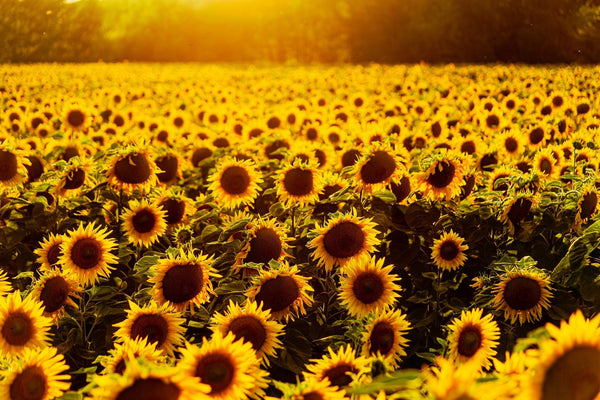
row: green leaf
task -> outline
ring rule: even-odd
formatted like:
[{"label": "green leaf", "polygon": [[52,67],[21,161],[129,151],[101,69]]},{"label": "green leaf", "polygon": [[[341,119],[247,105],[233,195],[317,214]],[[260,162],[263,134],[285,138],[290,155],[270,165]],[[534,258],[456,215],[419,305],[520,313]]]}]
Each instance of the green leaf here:
[{"label": "green leaf", "polygon": [[60,397],[56,398],[56,400],[79,400],[83,399],[83,395],[81,393],[69,391],[70,392],[66,392]]}]

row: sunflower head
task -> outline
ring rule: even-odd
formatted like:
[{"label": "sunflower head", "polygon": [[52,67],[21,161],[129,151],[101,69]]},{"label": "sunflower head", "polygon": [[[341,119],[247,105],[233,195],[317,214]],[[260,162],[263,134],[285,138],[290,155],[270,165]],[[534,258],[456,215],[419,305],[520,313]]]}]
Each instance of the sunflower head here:
[{"label": "sunflower head", "polygon": [[408,341],[405,336],[410,327],[410,322],[406,321],[406,316],[402,314],[400,310],[389,310],[389,311],[377,314],[367,325],[362,338],[364,344],[362,350],[362,354],[367,357],[372,356],[381,356],[384,362],[388,362],[392,368],[397,366],[402,356],[407,355],[404,349],[407,345]]},{"label": "sunflower head", "polygon": [[382,142],[379,142],[364,149],[364,155],[356,162],[352,168],[351,173],[357,183],[358,187],[364,192],[371,193],[385,187],[394,176],[398,175],[404,170],[404,166],[399,156],[394,152],[389,144]]},{"label": "sunflower head", "polygon": [[123,148],[118,148],[113,156],[110,163],[110,167],[106,173],[109,184],[114,188],[122,191],[127,194],[133,193],[136,189],[143,193],[148,192],[150,189],[158,184],[157,172],[158,168],[151,157],[150,151],[143,146],[136,144],[132,144]]},{"label": "sunflower head", "polygon": [[193,310],[193,306],[198,306],[208,301],[210,294],[214,294],[211,278],[220,277],[211,266],[213,259],[201,253],[196,255],[192,252],[187,252],[180,250],[178,254],[169,253],[167,258],[160,260],[153,268],[153,275],[148,281],[154,285],[151,292],[153,298],[160,304],[165,304],[181,312],[189,308]]},{"label": "sunflower head", "polygon": [[280,200],[288,206],[297,205],[301,207],[315,203],[318,199],[323,187],[323,181],[322,174],[315,162],[304,163],[300,160],[297,160],[292,163],[282,168],[277,179],[277,194]]},{"label": "sunflower head", "polygon": [[463,177],[464,171],[463,160],[458,154],[452,151],[441,151],[428,158],[425,162],[426,166],[423,171],[416,176],[420,184],[420,189],[426,197],[432,200],[444,200],[448,201],[461,194],[461,187],[465,182]]},{"label": "sunflower head", "polygon": [[355,383],[359,383],[363,381],[368,371],[369,360],[361,356],[357,357],[350,344],[339,348],[337,352],[330,347],[328,349],[328,354],[326,354],[320,359],[314,359],[311,364],[307,365],[308,372],[304,372],[304,376],[306,380],[314,379],[321,381],[327,379],[332,387],[343,389]]},{"label": "sunflower head", "polygon": [[78,299],[81,291],[80,287],[73,277],[64,273],[59,269],[53,269],[45,272],[36,283],[31,292],[31,296],[42,304],[44,308],[44,316],[51,317],[57,322],[64,315],[66,306],[77,308],[77,305],[73,299]]},{"label": "sunflower head", "polygon": [[160,236],[166,232],[167,225],[166,220],[166,212],[155,203],[151,203],[145,199],[140,200],[142,201],[134,200],[130,201],[129,208],[122,214],[123,222],[123,229],[126,233],[130,242],[140,247],[146,247],[151,245],[158,240]]},{"label": "sunflower head", "polygon": [[240,206],[251,204],[258,195],[260,188],[259,186],[262,181],[256,166],[251,161],[247,160],[238,161],[234,158],[227,158],[220,162],[215,171],[208,179],[210,183],[208,189],[218,203],[222,204],[226,209],[234,209]]},{"label": "sunflower head", "polygon": [[435,264],[439,269],[451,271],[457,269],[464,264],[467,258],[465,251],[468,250],[468,245],[464,244],[464,239],[451,230],[448,232],[444,232],[439,239],[435,240],[431,248],[432,252],[431,256]]},{"label": "sunflower head", "polygon": [[42,270],[50,270],[56,268],[58,265],[61,253],[61,244],[65,241],[66,237],[63,235],[57,235],[52,233],[40,243],[40,247],[33,252],[38,256],[37,262],[40,264]]}]

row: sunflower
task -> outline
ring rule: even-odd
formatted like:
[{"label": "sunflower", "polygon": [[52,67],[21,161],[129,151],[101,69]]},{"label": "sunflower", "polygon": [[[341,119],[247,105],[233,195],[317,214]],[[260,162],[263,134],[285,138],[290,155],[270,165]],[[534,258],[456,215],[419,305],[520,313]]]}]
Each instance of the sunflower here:
[{"label": "sunflower", "polygon": [[353,166],[350,173],[359,189],[367,193],[371,193],[383,188],[390,183],[392,177],[401,173],[404,169],[401,159],[395,154],[390,145],[386,143],[379,142],[364,149],[364,154]]},{"label": "sunflower", "polygon": [[411,325],[410,324],[400,310],[391,310],[377,314],[373,320],[368,323],[362,338],[363,344],[362,353],[365,357],[380,355],[393,367],[397,366],[401,357],[407,355],[404,349],[409,341],[405,336]]},{"label": "sunflower", "polygon": [[311,364],[306,366],[307,372],[303,373],[305,380],[309,380],[314,379],[318,381],[329,380],[330,386],[343,389],[354,383],[362,382],[368,372],[369,359],[361,356],[357,357],[350,344],[339,348],[336,353],[330,346],[327,350],[329,352],[320,359],[313,359]]},{"label": "sunflower", "polygon": [[65,241],[66,237],[63,235],[57,235],[52,233],[40,243],[40,247],[33,251],[38,256],[37,261],[40,265],[42,270],[50,270],[56,268],[58,264],[61,254],[61,244]]},{"label": "sunflower", "polygon": [[184,165],[184,161],[181,158],[177,152],[166,152],[155,159],[156,168],[162,172],[157,172],[157,176],[158,180],[161,184],[167,185],[171,184],[175,182],[182,177],[182,170]]},{"label": "sunflower", "polygon": [[539,270],[530,268],[529,269],[521,268],[523,269],[507,270],[499,283],[495,285],[494,290],[495,296],[492,303],[495,310],[504,311],[504,318],[513,324],[518,320],[521,325],[526,322],[538,322],[541,318],[543,309],[547,310],[550,306],[550,300],[552,297],[550,284],[547,275],[543,272]]},{"label": "sunflower", "polygon": [[237,340],[232,332],[223,337],[219,332],[215,332],[210,340],[204,337],[200,346],[187,343],[185,348],[181,348],[181,357],[177,365],[177,369],[187,376],[199,378],[201,383],[210,385],[209,398],[218,400],[235,399],[243,400],[252,397],[257,397],[264,393],[266,385],[266,372],[260,369],[259,362],[252,348],[251,343]]},{"label": "sunflower", "polygon": [[141,359],[133,358],[126,363],[126,367],[122,374],[115,373],[111,374],[94,376],[93,381],[95,385],[91,392],[91,400],[136,400],[140,399],[151,400],[208,400],[207,392],[211,389],[199,381],[182,373],[176,366],[160,366],[146,362]]},{"label": "sunflower", "polygon": [[287,235],[285,231],[285,227],[275,219],[263,219],[259,217],[248,224],[248,229],[246,233],[248,240],[237,254],[235,262],[233,266],[234,271],[238,271],[244,263],[254,263],[266,265],[272,260],[279,261],[290,255],[285,251],[290,247],[288,243],[291,239]]},{"label": "sunflower", "polygon": [[216,171],[208,178],[209,183],[208,190],[213,196],[217,202],[222,204],[227,209],[234,209],[242,205],[250,205],[258,195],[262,180],[256,167],[251,161],[247,160],[239,161],[233,158],[227,158],[217,165]]},{"label": "sunflower", "polygon": [[76,105],[71,105],[65,109],[64,114],[64,121],[65,126],[73,131],[81,131],[85,130],[90,123],[90,116],[88,111],[83,107]]},{"label": "sunflower", "polygon": [[467,258],[465,251],[468,250],[468,245],[464,244],[464,239],[451,230],[448,232],[444,232],[439,239],[435,239],[432,247],[431,248],[432,251],[431,256],[435,265],[442,270],[452,271],[457,269],[463,265]]},{"label": "sunflower", "polygon": [[85,226],[81,225],[74,231],[70,231],[65,234],[65,240],[61,243],[60,248],[61,252],[58,263],[62,265],[63,271],[73,276],[81,285],[87,286],[99,282],[100,277],[109,277],[111,269],[115,269],[109,264],[117,264],[118,258],[111,253],[117,246],[116,240],[108,238],[109,232],[107,228],[96,227],[94,223]]},{"label": "sunflower", "polygon": [[129,242],[139,247],[146,247],[150,246],[160,238],[166,231],[167,226],[166,219],[166,212],[161,208],[145,199],[140,200],[142,201],[134,200],[129,201],[129,208],[122,214],[123,224],[123,230],[126,232]]},{"label": "sunflower", "polygon": [[579,309],[570,316],[568,321],[561,321],[560,327],[548,323],[545,327],[550,337],[539,342],[539,350],[529,352],[527,364],[535,373],[529,380],[529,389],[528,398],[535,400],[542,399],[598,399],[600,395],[599,389],[600,375],[600,320],[598,316],[590,320],[586,319]]},{"label": "sunflower", "polygon": [[99,356],[98,360],[104,368],[102,374],[110,374],[114,373],[123,375],[127,364],[138,358],[142,358],[153,363],[161,363],[165,357],[164,351],[157,348],[158,342],[150,342],[147,336],[139,336],[134,339],[125,337],[122,343],[115,343],[113,349],[109,350],[109,356]]},{"label": "sunflower", "polygon": [[577,213],[575,219],[574,228],[576,229],[593,217],[597,214],[598,210],[598,191],[594,184],[588,184],[583,187],[580,191],[581,195],[577,203]]},{"label": "sunflower", "polygon": [[197,257],[194,253],[181,250],[178,255],[169,254],[167,258],[160,260],[153,268],[154,275],[148,281],[154,285],[151,291],[152,298],[161,304],[166,304],[180,312],[184,312],[188,307],[193,311],[194,305],[199,306],[208,301],[210,293],[214,294],[211,279],[219,276],[210,265],[213,261],[212,257],[205,256],[201,252]]},{"label": "sunflower", "polygon": [[8,276],[5,271],[0,268],[0,297],[3,296],[7,295],[13,291],[13,289]]},{"label": "sunflower", "polygon": [[313,237],[308,243],[308,248],[314,249],[311,255],[312,258],[317,260],[317,266],[324,266],[326,271],[329,272],[337,265],[341,269],[352,260],[356,260],[364,258],[374,251],[376,246],[381,242],[376,237],[378,232],[375,230],[376,224],[370,219],[357,217],[355,208],[349,214],[332,214],[328,221],[322,228],[317,222],[314,231],[309,235]]},{"label": "sunflower", "polygon": [[501,222],[508,224],[510,233],[514,234],[517,228],[521,228],[523,224],[532,219],[533,217],[532,209],[538,204],[538,197],[528,192],[521,192],[516,194],[515,194],[506,202],[501,218]]},{"label": "sunflower", "polygon": [[35,348],[46,347],[49,343],[48,332],[52,323],[51,319],[43,316],[44,307],[41,303],[28,296],[23,300],[20,291],[15,291],[4,297],[0,297],[0,357],[9,357],[20,356],[27,348]]},{"label": "sunflower", "polygon": [[64,273],[59,269],[53,269],[45,272],[36,283],[31,292],[32,298],[41,303],[44,308],[43,316],[53,318],[56,323],[64,314],[66,305],[77,309],[77,305],[73,299],[78,299],[81,289],[75,280],[70,276]]},{"label": "sunflower", "polygon": [[329,379],[326,377],[320,380],[316,379],[309,379],[299,383],[290,390],[290,393],[284,393],[285,399],[294,400],[342,400],[346,399],[346,392],[335,386],[331,386]]},{"label": "sunflower", "polygon": [[312,288],[309,284],[310,277],[306,277],[299,275],[299,269],[295,266],[290,267],[287,262],[283,262],[278,265],[271,263],[272,269],[260,271],[259,275],[253,277],[252,287],[247,292],[247,302],[256,302],[265,310],[270,312],[273,319],[278,320],[284,319],[287,321],[295,315],[303,315],[307,313],[305,307],[312,305]]},{"label": "sunflower", "polygon": [[28,159],[23,156],[23,151],[18,149],[12,140],[8,139],[6,140],[0,141],[0,191],[5,190],[12,190],[16,186],[21,185],[28,175],[26,165],[31,163]]},{"label": "sunflower", "polygon": [[125,194],[132,194],[136,189],[143,193],[145,193],[158,184],[157,171],[157,167],[148,150],[137,144],[133,144],[117,151],[110,162],[110,167],[106,173],[109,185],[118,190],[122,190]]},{"label": "sunflower", "polygon": [[0,398],[8,400],[50,400],[61,397],[70,387],[70,376],[65,373],[69,368],[62,354],[57,354],[57,349],[53,347],[49,347],[42,349],[25,349],[18,359],[12,361],[8,369],[0,373],[3,378],[0,382]]},{"label": "sunflower", "polygon": [[339,211],[342,206],[342,203],[333,204],[329,201],[331,196],[348,186],[348,181],[337,173],[327,172],[324,175],[324,183],[323,190],[319,195],[319,203],[315,205],[312,211],[315,214],[323,214],[325,215]]},{"label": "sunflower", "polygon": [[347,307],[349,315],[361,318],[371,312],[383,312],[392,307],[399,296],[398,292],[402,288],[395,282],[399,279],[397,275],[391,273],[393,266],[391,265],[383,266],[385,258],[367,258],[359,260],[355,260],[349,263],[344,270],[340,279],[339,294],[341,305]]},{"label": "sunflower", "polygon": [[483,309],[478,308],[468,311],[463,310],[460,318],[454,318],[452,322],[449,326],[450,332],[447,339],[449,344],[448,351],[450,359],[458,363],[473,362],[482,368],[486,368],[491,365],[491,358],[497,353],[494,349],[498,344],[500,333],[499,329],[491,314],[482,317]]},{"label": "sunflower", "polygon": [[297,159],[292,164],[282,167],[277,178],[277,197],[288,207],[295,205],[302,207],[317,202],[324,183],[320,172],[314,162],[306,164]]},{"label": "sunflower", "polygon": [[444,200],[448,201],[461,194],[461,186],[465,183],[463,175],[464,172],[463,161],[458,154],[452,151],[443,151],[432,157],[427,163],[428,165],[422,173],[417,174],[417,179],[420,184],[420,189],[426,197],[432,200]]},{"label": "sunflower", "polygon": [[520,175],[520,171],[516,170],[515,168],[510,166],[503,165],[490,172],[488,179],[488,190],[494,192],[498,192],[506,195],[509,189],[511,183],[516,176]]},{"label": "sunflower", "polygon": [[560,171],[560,165],[557,161],[553,152],[551,148],[542,148],[536,152],[535,156],[533,160],[533,171],[537,172],[541,176],[548,180],[552,180],[553,178],[557,177]]},{"label": "sunflower", "polygon": [[195,210],[193,201],[184,195],[183,193],[172,190],[161,191],[160,195],[156,197],[155,203],[166,212],[165,218],[168,228],[176,227],[182,224],[186,223],[188,217]]},{"label": "sunflower", "polygon": [[60,179],[56,185],[54,193],[57,197],[78,197],[81,192],[82,187],[90,182],[94,166],[90,159],[84,158],[74,157],[69,160],[68,165],[60,175]]},{"label": "sunflower", "polygon": [[114,335],[119,343],[128,340],[134,340],[140,338],[147,338],[148,342],[156,344],[157,349],[161,350],[168,354],[173,354],[175,347],[183,344],[185,328],[183,326],[185,320],[178,311],[173,311],[166,305],[159,306],[154,301],[143,307],[140,307],[131,301],[129,301],[129,310],[126,310],[127,316],[125,320],[113,325],[118,329]]},{"label": "sunflower", "polygon": [[529,149],[536,149],[543,148],[546,143],[548,136],[543,126],[530,127],[527,133],[527,141]]},{"label": "sunflower", "polygon": [[246,301],[243,308],[231,301],[225,314],[216,313],[212,318],[214,325],[210,328],[214,331],[219,332],[225,337],[230,331],[238,340],[240,339],[250,343],[258,358],[264,364],[268,366],[269,362],[267,358],[275,356],[277,349],[282,347],[282,343],[277,337],[283,333],[284,325],[270,319],[270,312],[262,309],[263,304],[258,304],[253,301]]}]

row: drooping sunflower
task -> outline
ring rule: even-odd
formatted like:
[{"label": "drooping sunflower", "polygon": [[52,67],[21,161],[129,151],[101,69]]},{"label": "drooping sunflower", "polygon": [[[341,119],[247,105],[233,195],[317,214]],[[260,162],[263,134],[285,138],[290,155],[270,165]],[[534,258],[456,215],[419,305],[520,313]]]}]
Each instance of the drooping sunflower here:
[{"label": "drooping sunflower", "polygon": [[534,208],[539,202],[538,197],[528,192],[521,192],[513,195],[505,204],[501,217],[501,222],[508,224],[509,230],[511,234],[515,233],[516,229],[521,227],[525,222],[533,218],[533,214],[532,212]]},{"label": "drooping sunflower", "polygon": [[63,170],[59,176],[59,180],[55,187],[54,194],[58,197],[77,197],[81,193],[81,189],[87,184],[90,184],[94,166],[91,159],[86,158],[82,159],[78,157],[73,157],[68,161],[68,166]]},{"label": "drooping sunflower", "polygon": [[246,301],[243,308],[231,301],[225,314],[216,313],[212,318],[214,324],[211,329],[219,332],[225,337],[230,331],[238,340],[242,340],[250,343],[258,358],[265,365],[269,365],[268,357],[275,356],[277,349],[282,347],[282,343],[277,337],[283,333],[284,325],[272,320],[269,311],[263,309],[263,304],[258,304],[253,301]]},{"label": "drooping sunflower", "polygon": [[548,323],[545,327],[551,338],[539,341],[539,350],[529,352],[526,362],[535,373],[529,380],[527,397],[534,400],[559,399],[598,399],[600,394],[599,388],[600,376],[600,318],[586,319],[579,309],[570,316],[568,321],[561,321],[560,327]]},{"label": "drooping sunflower", "polygon": [[277,178],[277,197],[288,207],[295,205],[302,207],[317,202],[319,194],[322,190],[324,184],[321,172],[314,162],[306,164],[299,160],[295,160],[292,164],[282,167]]},{"label": "drooping sunflower", "polygon": [[450,331],[447,340],[449,344],[448,347],[449,358],[458,363],[472,362],[476,364],[481,368],[488,368],[491,364],[491,359],[496,353],[495,348],[498,344],[498,340],[500,336],[500,331],[491,314],[488,314],[482,317],[483,310],[478,308],[468,311],[462,310],[460,318],[454,318],[452,322],[449,326]]},{"label": "drooping sunflower", "polygon": [[139,247],[146,247],[150,246],[160,238],[166,231],[167,226],[166,219],[166,212],[161,208],[145,199],[140,200],[142,201],[134,200],[129,201],[129,208],[122,214],[123,224],[123,229],[127,235],[129,242]]},{"label": "drooping sunflower", "polygon": [[404,337],[411,326],[410,322],[406,320],[406,316],[399,310],[391,310],[377,314],[373,320],[368,323],[362,338],[363,344],[362,351],[362,355],[367,357],[380,355],[387,362],[393,367],[397,366],[402,356],[406,355],[404,348],[408,343],[408,339]]},{"label": "drooping sunflower", "polygon": [[352,261],[346,266],[340,279],[339,297],[342,305],[346,307],[350,315],[360,318],[370,313],[384,312],[393,306],[396,300],[399,296],[398,292],[402,288],[396,283],[398,276],[391,273],[393,266],[391,265],[384,266],[385,258],[376,259],[375,257]]},{"label": "drooping sunflower", "polygon": [[390,183],[390,181],[395,175],[399,175],[405,168],[400,157],[396,155],[389,144],[382,142],[379,142],[364,149],[364,153],[351,169],[350,174],[354,177],[354,181],[359,189],[367,193],[371,193],[383,188]]},{"label": "drooping sunflower", "polygon": [[368,371],[369,360],[361,356],[356,356],[355,352],[350,345],[346,345],[339,348],[336,353],[331,347],[328,347],[328,354],[326,354],[320,359],[313,359],[311,363],[306,366],[307,372],[303,372],[305,380],[315,379],[319,381],[326,379],[329,381],[330,386],[342,389],[346,388],[352,384],[362,382]]},{"label": "drooping sunflower", "polygon": [[170,151],[157,156],[155,159],[155,163],[157,167],[161,172],[157,172],[158,181],[162,184],[167,185],[172,184],[182,177],[182,172],[186,163],[176,151]]},{"label": "drooping sunflower", "polygon": [[262,270],[258,275],[253,278],[253,284],[246,293],[248,302],[253,301],[262,305],[262,309],[270,312],[272,318],[276,320],[288,320],[293,317],[306,314],[306,308],[312,304],[312,288],[308,282],[310,278],[300,275],[297,266],[291,266],[285,261],[274,268],[267,270]]},{"label": "drooping sunflower", "polygon": [[581,196],[577,203],[577,213],[575,217],[574,228],[577,229],[584,223],[597,214],[598,210],[598,203],[599,197],[598,190],[594,184],[589,184],[580,189]]},{"label": "drooping sunflower", "polygon": [[514,177],[522,174],[517,169],[511,166],[504,165],[495,169],[489,174],[488,181],[488,190],[506,195],[509,189],[511,183],[514,179]]},{"label": "drooping sunflower", "polygon": [[246,205],[251,204],[258,195],[262,179],[254,163],[248,160],[239,161],[233,158],[226,158],[217,167],[215,172],[208,178],[209,183],[208,190],[218,203],[222,204],[225,209],[234,209],[242,205]]},{"label": "drooping sunflower", "polygon": [[250,343],[238,340],[232,333],[222,336],[219,332],[215,332],[210,340],[204,337],[200,346],[187,343],[185,348],[181,349],[181,357],[177,365],[178,369],[187,376],[199,378],[201,383],[210,386],[208,398],[220,400],[237,399],[243,400],[252,397],[257,397],[264,393],[264,389],[267,385],[266,378],[267,373],[259,368],[260,363],[255,354]]},{"label": "drooping sunflower", "polygon": [[159,261],[153,268],[154,275],[148,281],[154,285],[151,291],[152,298],[160,304],[166,304],[180,312],[184,312],[189,307],[192,311],[193,308],[207,302],[210,294],[214,294],[210,278],[220,277],[211,266],[213,258],[202,254],[196,255],[192,252],[185,252],[182,248],[178,255],[169,254],[166,258]]},{"label": "drooping sunflower", "polygon": [[9,191],[13,190],[17,186],[21,185],[28,175],[26,165],[31,163],[23,154],[23,151],[18,149],[11,139],[7,139],[0,142],[0,192]]},{"label": "drooping sunflower", "polygon": [[8,400],[51,400],[59,397],[70,388],[70,376],[65,373],[69,368],[62,354],[57,354],[57,349],[53,347],[49,347],[42,349],[25,349],[19,357],[11,362],[10,368],[0,373],[3,379],[0,380],[0,398]]},{"label": "drooping sunflower", "polygon": [[468,250],[468,245],[464,244],[464,239],[451,230],[448,232],[444,232],[439,239],[435,239],[431,251],[432,249],[431,257],[434,263],[439,269],[451,271],[457,269],[463,265],[467,258],[465,251]]},{"label": "drooping sunflower", "polygon": [[118,329],[114,334],[118,342],[123,342],[128,339],[133,340],[140,338],[147,338],[148,342],[156,344],[157,349],[161,350],[168,354],[172,355],[176,347],[182,345],[184,341],[184,335],[185,329],[183,325],[185,320],[178,311],[171,310],[165,303],[161,306],[152,301],[144,307],[140,307],[133,302],[129,300],[129,309],[125,311],[127,315],[126,319],[114,325]]},{"label": "drooping sunflower", "polygon": [[504,318],[514,324],[518,320],[520,324],[539,321],[542,316],[542,310],[547,310],[550,306],[550,300],[552,296],[550,284],[547,274],[542,271],[532,268],[519,268],[521,269],[506,270],[499,283],[495,285],[494,290],[495,296],[493,300],[493,305],[494,309],[504,312]]},{"label": "drooping sunflower", "polygon": [[286,251],[289,247],[288,242],[292,239],[287,236],[285,231],[285,227],[275,219],[264,219],[259,217],[248,224],[248,229],[246,233],[248,240],[238,253],[234,264],[232,268],[236,271],[245,263],[256,263],[266,265],[272,260],[280,261],[289,256]]},{"label": "drooping sunflower", "polygon": [[40,243],[40,247],[33,251],[38,256],[37,261],[40,265],[42,270],[50,270],[56,268],[60,259],[61,251],[61,245],[66,239],[64,235],[57,235],[52,233]]},{"label": "drooping sunflower", "polygon": [[15,291],[4,297],[0,297],[0,357],[11,357],[20,356],[27,348],[34,348],[47,347],[49,340],[49,330],[52,323],[51,319],[43,316],[43,305],[29,296],[22,300],[21,291]]},{"label": "drooping sunflower", "polygon": [[151,400],[206,400],[210,398],[206,395],[210,389],[207,385],[201,383],[197,380],[184,374],[175,366],[160,366],[135,358],[128,361],[122,374],[115,373],[104,375],[95,375],[93,379],[95,386],[91,393],[91,400],[136,400],[140,399]]},{"label": "drooping sunflower", "polygon": [[346,264],[352,261],[364,258],[374,251],[375,247],[381,242],[376,237],[378,232],[375,228],[377,225],[370,219],[357,217],[355,208],[350,213],[344,214],[333,214],[329,219],[327,223],[322,227],[317,223],[314,230],[310,235],[313,237],[308,243],[308,248],[314,249],[311,255],[312,258],[317,260],[318,266],[324,266],[326,271],[329,272],[336,266],[343,270]]},{"label": "drooping sunflower", "polygon": [[190,198],[186,197],[182,192],[171,190],[166,191],[161,191],[159,195],[155,198],[155,203],[166,212],[165,217],[168,228],[173,228],[185,223],[186,223],[188,217],[195,210],[193,202]]},{"label": "drooping sunflower", "polygon": [[135,144],[119,148],[110,162],[110,167],[106,173],[109,185],[117,190],[121,190],[127,194],[133,193],[136,189],[143,193],[145,193],[158,184],[157,167],[151,156],[150,152],[144,147],[140,145]]},{"label": "drooping sunflower", "polygon": [[66,306],[77,308],[77,305],[73,299],[78,299],[81,289],[77,282],[70,276],[66,274],[59,269],[53,269],[45,272],[35,284],[30,294],[32,298],[39,302],[43,305],[44,311],[43,315],[51,318],[56,322],[64,315]]},{"label": "drooping sunflower", "polygon": [[461,185],[465,184],[463,175],[464,171],[463,161],[459,155],[452,151],[443,151],[433,156],[427,163],[427,167],[421,173],[417,174],[417,179],[420,183],[420,188],[424,196],[432,200],[444,200],[448,201],[461,194]]},{"label": "drooping sunflower", "polygon": [[150,342],[147,336],[139,336],[134,339],[125,337],[122,343],[114,343],[114,348],[109,351],[109,355],[105,356],[99,356],[98,360],[104,368],[101,374],[123,374],[127,365],[137,358],[142,358],[153,363],[161,363],[165,357],[165,353],[162,349],[157,349],[158,342]]},{"label": "drooping sunflower", "polygon": [[65,234],[65,238],[60,247],[61,252],[58,263],[62,265],[63,271],[75,278],[75,280],[84,286],[88,286],[94,284],[99,281],[100,277],[109,277],[110,271],[115,268],[110,265],[118,263],[118,257],[111,253],[117,246],[116,240],[108,238],[109,233],[108,228],[102,228],[92,223],[85,226],[81,225],[74,231],[70,231]]}]

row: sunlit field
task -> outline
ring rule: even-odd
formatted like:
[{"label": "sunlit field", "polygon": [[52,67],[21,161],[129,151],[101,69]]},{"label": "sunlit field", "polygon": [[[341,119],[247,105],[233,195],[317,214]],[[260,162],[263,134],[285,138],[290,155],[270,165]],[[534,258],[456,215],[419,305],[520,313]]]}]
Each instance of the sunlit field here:
[{"label": "sunlit field", "polygon": [[0,399],[191,400],[292,399],[296,400],[387,399],[597,399],[600,386],[600,233],[598,217],[600,97],[600,67],[458,66],[250,66],[246,65],[98,63],[0,66]]}]

